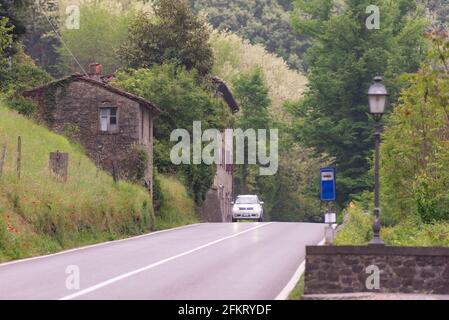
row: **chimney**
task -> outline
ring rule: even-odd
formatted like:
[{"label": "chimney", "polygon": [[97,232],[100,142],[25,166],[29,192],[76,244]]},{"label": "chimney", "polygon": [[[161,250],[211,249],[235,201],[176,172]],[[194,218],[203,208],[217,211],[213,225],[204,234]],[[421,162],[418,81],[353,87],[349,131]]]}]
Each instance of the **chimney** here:
[{"label": "chimney", "polygon": [[89,77],[98,81],[101,81],[102,67],[102,65],[98,63],[93,63],[89,64]]}]

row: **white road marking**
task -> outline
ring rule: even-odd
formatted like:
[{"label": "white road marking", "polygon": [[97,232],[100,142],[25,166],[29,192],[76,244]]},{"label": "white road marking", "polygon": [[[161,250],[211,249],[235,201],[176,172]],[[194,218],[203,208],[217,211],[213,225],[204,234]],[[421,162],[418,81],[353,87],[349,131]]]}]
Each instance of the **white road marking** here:
[{"label": "white road marking", "polygon": [[87,294],[109,285],[132,276],[143,272],[161,265],[174,260],[193,253],[203,249],[214,245],[229,239],[237,237],[241,235],[252,231],[272,224],[272,222],[263,224],[257,226],[229,236],[216,240],[174,256],[165,259],[149,265],[135,270],[107,280],[98,284],[64,297],[58,300],[70,300]]},{"label": "white road marking", "polygon": [[35,260],[43,259],[52,257],[66,254],[97,247],[124,242],[152,236],[168,232],[177,230],[184,229],[200,225],[205,225],[201,223],[186,225],[175,228],[158,231],[129,238],[122,239],[105,242],[100,243],[72,249],[46,255],[34,257],[13,261],[0,264],[0,268],[10,265],[15,264],[27,262]]},{"label": "white road marking", "polygon": [[[299,266],[294,274],[290,280],[287,284],[278,295],[275,299],[276,300],[287,300],[291,292],[292,292],[299,281],[301,277],[305,270],[305,259]],[[319,243],[316,245],[321,246],[325,244],[325,239],[324,239]]]}]

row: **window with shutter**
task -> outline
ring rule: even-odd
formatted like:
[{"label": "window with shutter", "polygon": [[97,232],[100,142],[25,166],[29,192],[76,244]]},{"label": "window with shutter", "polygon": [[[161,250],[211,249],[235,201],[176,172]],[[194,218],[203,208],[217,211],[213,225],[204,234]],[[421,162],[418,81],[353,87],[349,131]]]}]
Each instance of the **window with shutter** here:
[{"label": "window with shutter", "polygon": [[103,132],[116,132],[118,128],[117,108],[101,108],[100,111],[100,131]]}]

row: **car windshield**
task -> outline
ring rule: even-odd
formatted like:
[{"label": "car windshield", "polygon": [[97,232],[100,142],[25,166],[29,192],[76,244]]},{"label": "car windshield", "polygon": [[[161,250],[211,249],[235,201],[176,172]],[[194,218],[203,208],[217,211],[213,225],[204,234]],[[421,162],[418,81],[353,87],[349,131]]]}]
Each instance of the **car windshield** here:
[{"label": "car windshield", "polygon": [[237,198],[236,203],[237,204],[258,204],[258,200],[257,197],[239,197],[241,198]]}]

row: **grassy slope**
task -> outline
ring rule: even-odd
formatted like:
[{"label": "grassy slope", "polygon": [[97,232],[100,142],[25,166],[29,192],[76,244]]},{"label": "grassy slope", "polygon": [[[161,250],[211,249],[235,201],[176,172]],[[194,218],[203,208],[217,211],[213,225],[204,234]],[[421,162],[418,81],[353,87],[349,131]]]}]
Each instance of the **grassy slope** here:
[{"label": "grassy slope", "polygon": [[156,228],[158,230],[189,224],[198,223],[199,221],[196,211],[194,200],[189,195],[184,185],[174,177],[164,176],[160,176],[161,188],[165,199],[156,220]]},{"label": "grassy slope", "polygon": [[[73,145],[65,138],[57,135],[8,109],[0,101],[0,150],[6,142],[7,150],[3,175],[0,181],[0,261],[4,261],[53,252],[82,245],[141,234],[150,230],[154,219],[148,194],[144,188],[124,182],[114,184],[111,176],[98,169],[84,154],[80,147]],[[186,208],[193,208],[193,203],[188,197],[185,188],[173,178],[161,177],[162,183],[166,188],[168,207],[164,209],[156,227],[159,229],[194,222],[194,211],[187,210],[188,218],[181,213]],[[49,174],[48,167],[49,152],[57,150],[69,153],[69,178],[67,183],[61,183]],[[15,151],[19,134],[22,139],[22,177],[18,181],[15,171]]]}]

